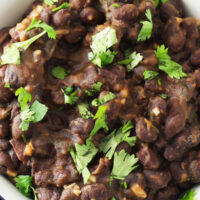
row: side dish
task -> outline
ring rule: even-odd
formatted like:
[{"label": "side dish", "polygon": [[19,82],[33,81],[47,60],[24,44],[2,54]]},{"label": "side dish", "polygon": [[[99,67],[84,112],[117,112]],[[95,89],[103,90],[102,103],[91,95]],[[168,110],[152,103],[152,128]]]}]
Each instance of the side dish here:
[{"label": "side dish", "polygon": [[[200,181],[200,126],[199,122],[200,96],[200,48],[199,21],[191,17],[183,17],[182,0],[46,0],[42,1],[36,0],[30,11],[23,20],[14,27],[0,30],[0,173],[8,177],[11,182],[26,196],[37,200],[176,200],[184,192]],[[191,190],[181,200],[193,200],[195,191]]]}]

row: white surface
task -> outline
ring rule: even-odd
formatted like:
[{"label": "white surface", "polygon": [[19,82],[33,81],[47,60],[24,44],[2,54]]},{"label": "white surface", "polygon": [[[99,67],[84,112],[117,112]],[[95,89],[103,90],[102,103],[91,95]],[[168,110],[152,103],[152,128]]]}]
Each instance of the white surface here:
[{"label": "white surface", "polygon": [[0,28],[1,28],[14,25],[22,16],[25,12],[30,6],[34,1],[35,0],[0,0]]},{"label": "white surface", "polygon": [[[20,18],[29,7],[34,0],[0,0],[0,28],[14,25]],[[2,176],[0,174],[0,195],[6,199],[4,200],[29,200],[25,197],[20,193],[18,191],[11,183]],[[189,17],[190,16],[196,17],[200,19],[200,0],[183,0],[185,6],[185,10]],[[195,200],[199,200],[200,198],[200,187],[195,187],[196,193]]]},{"label": "white surface", "polygon": [[185,12],[186,12],[188,16],[192,16],[200,19],[200,0],[182,0],[184,4],[184,6]]}]

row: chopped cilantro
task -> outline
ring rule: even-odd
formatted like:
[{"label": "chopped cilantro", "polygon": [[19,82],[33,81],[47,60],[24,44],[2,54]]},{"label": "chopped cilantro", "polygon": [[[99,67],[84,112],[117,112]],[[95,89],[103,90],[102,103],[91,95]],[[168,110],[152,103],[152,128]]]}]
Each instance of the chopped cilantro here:
[{"label": "chopped cilantro", "polygon": [[145,41],[146,39],[150,39],[150,38],[152,34],[153,26],[152,17],[150,9],[147,9],[145,14],[147,18],[150,21],[143,21],[139,22],[142,24],[142,27],[140,31],[138,36],[137,41]]},{"label": "chopped cilantro", "polygon": [[170,0],[162,0],[160,1],[164,4],[168,2]]},{"label": "chopped cilantro", "polygon": [[6,83],[4,86],[4,88],[10,88],[11,87],[9,83]]},{"label": "chopped cilantro", "polygon": [[78,97],[76,95],[78,92],[78,90],[74,90],[73,87],[69,87],[65,88],[65,90],[63,89],[60,90],[63,92],[64,96],[64,103],[67,104],[73,105],[78,101]]},{"label": "chopped cilantro", "polygon": [[132,155],[128,154],[124,149],[119,152],[120,153],[115,152],[114,157],[113,166],[111,174],[111,182],[113,179],[117,179],[122,180],[131,173],[134,169],[138,167],[139,166],[135,164],[138,162],[138,158],[136,158],[134,154]]},{"label": "chopped cilantro", "polygon": [[14,44],[12,44],[11,47],[10,47],[6,49],[1,57],[1,65],[12,64],[20,65],[18,64],[22,63],[20,61],[20,53],[17,46]]},{"label": "chopped cilantro", "polygon": [[32,177],[28,175],[20,175],[15,178],[14,179],[15,183],[16,181],[16,186],[24,196],[29,197],[31,196],[31,189],[34,195],[34,200],[37,200],[37,196],[36,195],[35,190],[32,186]]},{"label": "chopped cilantro", "polygon": [[130,64],[133,60],[134,59],[125,59],[123,60],[122,60],[118,62],[117,63],[117,64],[124,65]]},{"label": "chopped cilantro", "polygon": [[47,33],[49,38],[54,39],[56,39],[56,32],[53,28],[53,27],[50,26],[44,22],[43,22],[40,20],[38,20],[34,18],[29,26],[26,30],[27,31],[29,31],[35,28],[42,28]]},{"label": "chopped cilantro", "polygon": [[92,50],[93,51],[88,54],[89,61],[90,60],[101,68],[106,65],[112,63],[117,52],[111,51],[109,48],[116,44],[118,42],[116,32],[116,30],[110,27],[107,27],[102,31],[92,36],[92,43],[90,46]]},{"label": "chopped cilantro", "polygon": [[161,86],[162,84],[161,78],[159,78],[158,81],[158,85]]},{"label": "chopped cilantro", "polygon": [[99,106],[108,102],[112,100],[116,97],[114,93],[110,92],[109,93],[102,97],[103,98],[98,99],[94,99],[91,104],[94,106]]},{"label": "chopped cilantro", "polygon": [[108,107],[109,106],[99,106],[99,107],[96,114],[93,119],[96,119],[94,127],[90,134],[89,138],[86,140],[91,140],[94,135],[102,128],[106,131],[110,130],[109,129],[106,123],[106,117],[107,119],[106,111]]},{"label": "chopped cilantro", "polygon": [[98,82],[94,84],[92,89],[88,90],[85,90],[85,93],[89,96],[94,96],[99,93],[103,84],[102,82]]},{"label": "chopped cilantro", "polygon": [[111,5],[116,8],[122,7],[118,4],[116,3],[115,3]]},{"label": "chopped cilantro", "polygon": [[156,8],[159,4],[159,0],[153,0],[155,4]]},{"label": "chopped cilantro", "polygon": [[51,10],[54,12],[56,12],[62,9],[68,8],[69,7],[69,3],[65,2],[63,3],[59,6]]},{"label": "chopped cilantro", "polygon": [[21,135],[21,136],[23,140],[24,143],[27,143],[27,140],[24,134]]},{"label": "chopped cilantro", "polygon": [[89,108],[89,104],[87,103],[82,103],[78,105],[78,109],[80,114],[83,119],[87,119],[92,118],[95,116],[90,112]]},{"label": "chopped cilantro", "polygon": [[58,0],[44,0],[45,4],[49,5],[50,6],[54,5],[53,4],[58,2]]},{"label": "chopped cilantro", "polygon": [[120,185],[125,189],[129,188],[128,187],[126,182],[124,181],[125,182],[121,182]]},{"label": "chopped cilantro", "polygon": [[33,113],[34,111],[33,117],[35,118],[31,121],[34,123],[36,123],[42,120],[46,114],[48,110],[48,107],[43,104],[42,105],[39,101],[35,100],[30,109]]},{"label": "chopped cilantro", "polygon": [[80,175],[81,173],[84,181],[84,184],[86,184],[89,178],[90,174],[90,172],[87,167],[88,165],[92,160],[96,154],[97,154],[98,150],[95,146],[91,141],[86,141],[86,144],[82,144],[82,145],[76,143],[75,146],[75,150],[71,147],[70,146],[69,151],[73,159],[77,169]]},{"label": "chopped cilantro", "polygon": [[143,57],[140,53],[135,52],[131,53],[128,57],[128,59],[132,59],[133,60],[129,63],[128,63],[126,67],[128,72],[129,72],[135,68],[143,59]]},{"label": "chopped cilantro", "polygon": [[46,114],[48,110],[48,108],[43,104],[42,104],[36,100],[34,102],[31,107],[28,103],[31,102],[32,98],[31,94],[22,87],[20,87],[20,88],[16,90],[15,95],[18,96],[18,100],[21,110],[20,117],[22,121],[21,125],[20,123],[20,127],[23,131],[27,131],[29,127],[30,122],[36,123],[42,120]]},{"label": "chopped cilantro", "polygon": [[160,97],[164,99],[167,99],[168,97],[168,95],[163,93],[158,95],[160,96]]},{"label": "chopped cilantro", "polygon": [[23,131],[27,131],[31,122],[34,123],[36,123],[42,120],[46,114],[48,110],[48,106],[47,108],[43,103],[42,105],[39,101],[35,100],[31,107],[28,105],[27,104],[27,109],[21,111],[20,117],[22,121],[21,125],[20,123],[20,127]]},{"label": "chopped cilantro", "polygon": [[70,72],[70,70],[66,70],[64,67],[58,66],[56,67],[54,67],[51,72],[51,73],[55,78],[63,80]]},{"label": "chopped cilantro", "polygon": [[159,73],[154,71],[149,70],[145,70],[143,74],[145,80],[151,80],[155,78],[155,77],[159,75]]},{"label": "chopped cilantro", "polygon": [[131,121],[129,121],[123,125],[118,131],[114,130],[113,132],[104,138],[101,142],[99,146],[101,151],[103,151],[109,159],[113,159],[112,158],[117,147],[120,143],[124,141],[128,143],[131,147],[135,145],[136,139],[136,137],[130,137],[131,130],[133,127]]},{"label": "chopped cilantro", "polygon": [[18,101],[20,105],[20,107],[22,111],[27,109],[28,108],[29,108],[28,102],[31,102],[32,98],[31,94],[22,87],[21,87],[17,89],[15,93],[15,96],[18,96]]},{"label": "chopped cilantro", "polygon": [[193,190],[191,190],[185,194],[181,199],[182,200],[196,200],[194,199],[195,197],[195,191]]},{"label": "chopped cilantro", "polygon": [[175,62],[171,60],[170,56],[168,54],[168,48],[164,48],[166,47],[164,45],[160,45],[155,52],[157,58],[159,63],[158,66],[158,68],[166,73],[172,78],[174,78],[179,79],[183,77],[187,77],[187,73],[186,75],[182,70],[182,66]]}]

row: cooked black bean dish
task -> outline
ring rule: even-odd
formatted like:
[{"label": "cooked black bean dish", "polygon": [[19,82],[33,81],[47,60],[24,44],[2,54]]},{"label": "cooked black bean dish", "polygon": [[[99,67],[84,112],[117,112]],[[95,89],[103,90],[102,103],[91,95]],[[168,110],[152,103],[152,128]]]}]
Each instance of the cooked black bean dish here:
[{"label": "cooked black bean dish", "polygon": [[[13,27],[0,30],[0,173],[7,177],[20,191],[25,196],[40,200],[176,200],[182,192],[186,191],[195,184],[200,182],[200,92],[200,48],[199,21],[191,17],[184,17],[182,4],[181,0],[45,0],[35,1],[31,9],[20,23]],[[194,194],[190,192],[184,199]]]}]

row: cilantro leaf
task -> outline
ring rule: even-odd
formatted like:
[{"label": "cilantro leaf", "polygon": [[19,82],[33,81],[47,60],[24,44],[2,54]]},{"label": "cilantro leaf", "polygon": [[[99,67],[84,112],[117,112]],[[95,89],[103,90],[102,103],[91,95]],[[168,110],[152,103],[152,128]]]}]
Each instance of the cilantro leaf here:
[{"label": "cilantro leaf", "polygon": [[82,103],[78,105],[78,109],[80,114],[83,119],[87,119],[92,118],[95,116],[90,112],[89,108],[89,104],[87,103]]},{"label": "cilantro leaf", "polygon": [[117,63],[117,64],[122,65],[126,65],[130,64],[133,60],[134,59],[126,59],[122,60],[118,62]]},{"label": "cilantro leaf", "polygon": [[132,54],[128,56],[128,59],[132,59],[132,60],[129,64],[128,63],[126,67],[128,72],[129,72],[135,68],[143,59],[143,57],[140,53],[134,52]]},{"label": "cilantro leaf", "polygon": [[159,0],[153,0],[155,4],[155,5],[157,8],[159,4]]},{"label": "cilantro leaf", "polygon": [[158,80],[158,85],[161,86],[162,85],[162,81],[160,77]]},{"label": "cilantro leaf", "polygon": [[138,167],[139,166],[135,164],[138,162],[138,158],[136,158],[134,154],[132,155],[129,154],[125,152],[125,150],[124,149],[119,152],[120,153],[115,152],[114,156],[113,167],[111,174],[111,182],[113,179],[117,179],[122,180],[131,173],[134,169]]},{"label": "cilantro leaf", "polygon": [[136,139],[136,137],[128,137],[130,136],[130,132],[133,127],[131,121],[129,121],[121,127],[118,131],[114,130],[113,132],[104,138],[101,142],[99,146],[101,151],[105,153],[107,158],[112,159],[112,158],[117,147],[120,143],[124,141],[128,143],[131,147],[135,145]]},{"label": "cilantro leaf", "polygon": [[154,71],[149,70],[145,70],[143,74],[145,80],[151,80],[155,78],[155,77],[159,75],[159,73]]},{"label": "cilantro leaf", "polygon": [[34,200],[37,200],[37,196],[35,190],[32,186],[32,177],[28,175],[20,175],[14,178],[15,183],[16,181],[16,186],[24,196],[29,197],[31,196],[31,189],[34,195]]},{"label": "cilantro leaf", "polygon": [[128,187],[127,183],[124,181],[125,182],[121,182],[120,185],[121,186],[125,189],[129,188]]},{"label": "cilantro leaf", "polygon": [[164,4],[168,2],[170,0],[162,0],[160,1]]},{"label": "cilantro leaf", "polygon": [[55,78],[63,80],[70,72],[70,70],[66,70],[64,67],[58,66],[56,67],[54,67],[51,72],[51,73]]},{"label": "cilantro leaf", "polygon": [[88,54],[89,61],[90,60],[101,68],[106,65],[112,63],[117,52],[113,52],[108,49],[118,42],[116,32],[116,30],[110,27],[107,27],[102,31],[92,36],[92,43],[90,46],[92,50],[93,51]]},{"label": "cilantro leaf", "polygon": [[31,102],[32,98],[31,94],[22,87],[21,87],[17,89],[15,93],[15,96],[18,96],[18,101],[20,105],[20,107],[22,111],[27,109],[28,108],[29,108],[28,102]]},{"label": "cilantro leaf", "polygon": [[115,3],[111,5],[116,8],[122,7],[118,4],[116,3]]},{"label": "cilantro leaf", "polygon": [[185,194],[181,199],[182,200],[194,200],[195,196],[195,191],[193,190],[191,190]]},{"label": "cilantro leaf", "polygon": [[4,88],[11,88],[10,84],[8,83],[7,82],[4,86]]},{"label": "cilantro leaf", "polygon": [[33,115],[34,119],[31,121],[34,123],[36,123],[42,120],[46,114],[48,110],[48,107],[45,105],[40,103],[39,101],[35,100],[30,109],[34,114]]},{"label": "cilantro leaf", "polygon": [[164,93],[158,95],[160,96],[160,97],[164,99],[167,99],[168,97],[168,95]]},{"label": "cilantro leaf", "polygon": [[11,47],[10,47],[6,49],[1,57],[1,65],[12,64],[20,65],[18,64],[22,63],[20,61],[20,53],[17,46],[14,44],[12,44]]},{"label": "cilantro leaf", "polygon": [[44,22],[43,22],[40,20],[38,20],[34,18],[29,26],[26,30],[27,31],[29,31],[35,28],[41,28],[45,31],[47,32],[49,38],[54,39],[56,39],[56,32],[53,28],[53,27],[50,26]]},{"label": "cilantro leaf", "polygon": [[54,12],[56,12],[62,9],[68,8],[69,7],[69,3],[65,2],[63,3],[59,6],[51,10]]},{"label": "cilantro leaf", "polygon": [[116,97],[114,93],[110,92],[109,93],[102,97],[103,98],[98,99],[94,99],[91,104],[94,106],[99,106],[108,102],[112,100]]},{"label": "cilantro leaf", "polygon": [[187,77],[187,73],[186,75],[182,70],[182,66],[175,62],[171,60],[170,56],[168,54],[168,48],[164,48],[166,47],[164,45],[160,45],[155,52],[157,58],[159,63],[158,66],[158,68],[166,73],[172,78],[174,78],[179,79],[183,77]]},{"label": "cilantro leaf", "polygon": [[99,93],[103,84],[102,82],[98,82],[94,84],[92,89],[88,90],[85,90],[85,93],[89,96],[94,96]]},{"label": "cilantro leaf", "polygon": [[95,146],[91,141],[86,141],[86,144],[82,144],[82,145],[76,143],[75,146],[75,150],[71,147],[70,146],[69,151],[73,159],[77,169],[80,175],[81,174],[82,174],[84,182],[84,184],[87,183],[88,179],[89,179],[90,173],[87,167],[87,166],[92,160],[96,154],[97,154],[98,150]]},{"label": "cilantro leaf", "polygon": [[147,18],[150,21],[143,21],[139,22],[142,24],[142,27],[140,31],[138,36],[137,41],[145,41],[146,39],[150,39],[150,38],[152,34],[153,26],[152,17],[150,9],[147,9],[145,14]]},{"label": "cilantro leaf", "polygon": [[76,95],[78,91],[79,90],[72,91],[74,90],[73,87],[69,87],[65,88],[65,90],[63,89],[60,90],[63,92],[64,96],[64,103],[67,104],[73,105],[74,104],[78,101],[78,97],[74,95]]},{"label": "cilantro leaf", "polygon": [[106,117],[107,119],[106,111],[108,107],[109,106],[99,106],[99,107],[96,114],[93,119],[96,119],[94,127],[90,134],[89,138],[86,140],[89,140],[90,141],[95,134],[102,128],[106,131],[110,130],[109,129],[106,123]]},{"label": "cilantro leaf", "polygon": [[44,0],[45,4],[49,5],[50,6],[51,6],[55,3],[59,1],[57,0]]},{"label": "cilantro leaf", "polygon": [[32,194],[30,194],[31,191],[32,177],[28,175],[21,175],[15,178],[14,179],[15,183],[16,181],[16,186],[20,191],[23,195],[28,197]]}]

